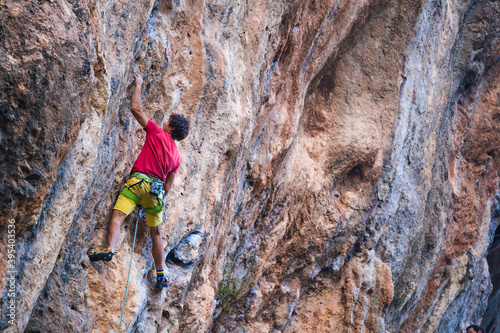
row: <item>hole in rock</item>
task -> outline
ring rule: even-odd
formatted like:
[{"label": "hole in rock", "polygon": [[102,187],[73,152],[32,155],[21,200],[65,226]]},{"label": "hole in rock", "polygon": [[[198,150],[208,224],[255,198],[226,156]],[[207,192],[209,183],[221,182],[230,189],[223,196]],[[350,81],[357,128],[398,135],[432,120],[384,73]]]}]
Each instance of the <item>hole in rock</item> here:
[{"label": "hole in rock", "polygon": [[344,180],[344,186],[349,187],[353,187],[362,183],[363,181],[363,172],[362,167],[361,165],[357,165],[354,167],[345,175]]}]

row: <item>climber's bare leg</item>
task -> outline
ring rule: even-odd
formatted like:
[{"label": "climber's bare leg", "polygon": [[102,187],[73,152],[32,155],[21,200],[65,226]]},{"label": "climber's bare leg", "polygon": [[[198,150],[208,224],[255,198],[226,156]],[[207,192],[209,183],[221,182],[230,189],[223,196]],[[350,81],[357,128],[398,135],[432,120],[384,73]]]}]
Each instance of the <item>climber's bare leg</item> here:
[{"label": "climber's bare leg", "polygon": [[112,216],[108,225],[107,240],[107,246],[105,252],[114,252],[116,244],[119,238],[121,225],[127,216],[126,214],[118,210],[114,209],[112,213]]},{"label": "climber's bare leg", "polygon": [[161,234],[160,229],[160,225],[154,227],[150,227],[150,230],[152,242],[152,253],[155,263],[156,269],[159,270],[163,270],[163,247]]}]

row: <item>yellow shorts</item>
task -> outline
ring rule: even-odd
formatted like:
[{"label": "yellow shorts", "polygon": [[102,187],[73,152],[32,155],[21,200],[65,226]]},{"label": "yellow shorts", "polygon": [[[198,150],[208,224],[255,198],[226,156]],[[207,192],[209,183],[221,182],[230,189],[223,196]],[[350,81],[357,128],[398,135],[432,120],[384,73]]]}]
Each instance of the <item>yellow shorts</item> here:
[{"label": "yellow shorts", "polygon": [[[130,187],[130,186],[141,182],[141,179],[135,177],[131,177],[127,183],[125,184],[124,188],[128,188],[132,192],[140,199],[139,203],[143,208],[147,209],[156,207],[158,204],[156,197],[152,196],[149,192],[150,188],[150,184],[144,181],[140,184]],[[128,215],[135,209],[136,205],[134,201],[127,197],[122,194],[120,194],[113,209],[118,210]],[[162,220],[162,212],[154,215],[153,214],[145,213],[148,226],[153,227],[161,224]],[[163,196],[164,195],[160,196],[160,200],[163,200]]]}]

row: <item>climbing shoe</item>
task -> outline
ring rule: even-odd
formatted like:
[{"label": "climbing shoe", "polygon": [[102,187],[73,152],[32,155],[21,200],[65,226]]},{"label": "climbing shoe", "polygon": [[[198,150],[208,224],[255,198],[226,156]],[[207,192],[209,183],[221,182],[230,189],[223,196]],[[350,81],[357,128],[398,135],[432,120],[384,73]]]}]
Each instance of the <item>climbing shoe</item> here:
[{"label": "climbing shoe", "polygon": [[160,289],[165,288],[163,287],[168,287],[168,284],[166,278],[162,277],[164,278],[158,278],[156,283],[155,288]]},{"label": "climbing shoe", "polygon": [[114,253],[112,252],[104,252],[105,250],[105,249],[101,251],[91,255],[89,255],[89,259],[92,261],[102,261],[100,260],[107,261],[111,261],[113,257]]}]

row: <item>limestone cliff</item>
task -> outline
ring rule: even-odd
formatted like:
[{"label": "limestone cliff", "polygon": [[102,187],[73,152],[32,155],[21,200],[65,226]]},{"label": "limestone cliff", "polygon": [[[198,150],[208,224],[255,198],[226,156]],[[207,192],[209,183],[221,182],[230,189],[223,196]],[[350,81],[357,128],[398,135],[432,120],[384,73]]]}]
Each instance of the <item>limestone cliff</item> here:
[{"label": "limestone cliff", "polygon": [[[144,140],[144,133],[129,111],[133,73],[144,75],[143,106],[148,117],[159,124],[175,111],[191,120],[191,134],[178,145],[183,162],[167,201],[167,219],[162,228],[170,288],[158,293],[153,287],[154,271],[148,227],[140,220],[123,327],[129,332],[462,332],[469,323],[481,321],[492,286],[486,255],[496,229],[494,196],[499,186],[500,154],[500,0],[285,0],[220,1],[160,0],[139,1],[5,0],[0,5],[0,76],[0,176],[1,244],[8,244],[8,220],[16,220],[16,325],[8,324],[7,270],[0,272],[3,306],[0,327],[4,332],[118,332],[137,211],[126,219],[112,263],[90,263],[87,254],[102,247],[112,207]],[[0,257],[1,267],[7,267],[7,256]]]}]

